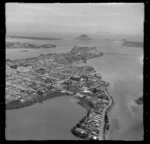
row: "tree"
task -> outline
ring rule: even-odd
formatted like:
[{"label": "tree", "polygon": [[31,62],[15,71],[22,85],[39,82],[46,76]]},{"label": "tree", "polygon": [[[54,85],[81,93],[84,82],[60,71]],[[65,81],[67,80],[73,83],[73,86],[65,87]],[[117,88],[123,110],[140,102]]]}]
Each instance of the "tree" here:
[{"label": "tree", "polygon": [[92,101],[89,101],[88,103],[91,108],[94,108],[94,106]]},{"label": "tree", "polygon": [[93,93],[97,93],[97,89],[95,87],[93,90]]}]

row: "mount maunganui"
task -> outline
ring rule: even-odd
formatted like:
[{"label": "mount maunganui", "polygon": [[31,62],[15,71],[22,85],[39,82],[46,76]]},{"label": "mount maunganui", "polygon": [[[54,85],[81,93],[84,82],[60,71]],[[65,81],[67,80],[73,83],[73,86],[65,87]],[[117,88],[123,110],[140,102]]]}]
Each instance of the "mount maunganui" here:
[{"label": "mount maunganui", "polygon": [[83,34],[75,39],[80,40],[91,40],[93,39],[89,37],[85,34]]}]

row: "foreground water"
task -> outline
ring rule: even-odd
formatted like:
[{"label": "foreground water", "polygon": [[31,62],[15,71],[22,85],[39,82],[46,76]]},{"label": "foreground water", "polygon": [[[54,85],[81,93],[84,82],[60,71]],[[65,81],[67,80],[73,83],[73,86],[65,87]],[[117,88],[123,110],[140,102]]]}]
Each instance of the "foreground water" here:
[{"label": "foreground water", "polygon": [[[112,109],[108,115],[110,123],[110,131],[108,139],[115,140],[139,140],[143,139],[143,107],[134,105],[133,100],[143,95],[143,64],[142,60],[143,56],[143,49],[141,48],[122,47],[119,43],[115,43],[105,40],[94,40],[89,42],[83,42],[74,40],[67,40],[65,41],[47,41],[47,43],[53,44],[57,44],[56,49],[41,49],[39,50],[29,49],[29,52],[21,52],[20,49],[12,49],[6,50],[6,57],[11,59],[18,58],[24,58],[36,56],[42,53],[44,54],[52,52],[64,52],[68,51],[76,45],[93,45],[102,51],[107,53],[102,57],[94,59],[88,61],[88,65],[92,65],[96,70],[102,74],[104,80],[108,81],[110,83],[109,92],[112,96],[116,102],[116,106]],[[42,104],[37,104],[30,107],[25,108],[17,110],[7,111],[6,113],[7,117],[6,121],[7,125],[6,134],[8,139],[78,139],[70,133],[70,129],[79,120],[85,115],[85,110],[74,102],[70,101],[67,97],[63,97],[59,98],[53,99],[47,101]],[[37,43],[45,43],[43,41],[39,42]],[[34,41],[35,43],[38,41]]]},{"label": "foreground water", "polygon": [[60,139],[66,140],[70,140],[74,139],[75,140],[79,140],[79,138],[75,137],[70,131],[73,126],[86,114],[86,110],[78,105],[75,100],[74,98],[69,98],[66,96],[62,96],[64,97],[59,97],[45,101],[43,104],[36,104],[29,107],[24,108],[20,109],[7,111],[6,114],[7,125],[6,126],[6,139],[10,140],[49,140],[53,139],[62,140]]}]

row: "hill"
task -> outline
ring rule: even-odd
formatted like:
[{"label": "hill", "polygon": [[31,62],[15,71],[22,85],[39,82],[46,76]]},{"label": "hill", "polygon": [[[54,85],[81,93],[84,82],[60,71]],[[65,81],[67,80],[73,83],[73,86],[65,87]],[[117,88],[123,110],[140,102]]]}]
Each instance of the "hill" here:
[{"label": "hill", "polygon": [[82,34],[82,35],[76,38],[78,40],[93,40],[85,34]]}]

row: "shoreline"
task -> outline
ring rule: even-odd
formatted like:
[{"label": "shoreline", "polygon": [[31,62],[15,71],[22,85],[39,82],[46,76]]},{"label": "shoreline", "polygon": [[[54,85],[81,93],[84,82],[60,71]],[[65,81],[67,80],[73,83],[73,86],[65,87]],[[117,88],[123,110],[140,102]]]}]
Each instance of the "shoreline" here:
[{"label": "shoreline", "polygon": [[[62,93],[58,94],[60,95],[48,94],[47,95],[43,97],[44,96],[38,96],[37,99],[33,99],[33,101],[29,100],[31,101],[28,101],[21,103],[15,107],[16,106],[11,106],[10,104],[6,104],[6,110],[11,110],[18,109],[26,107],[37,104],[37,103],[41,103],[49,99],[50,99],[63,96],[68,96],[66,92],[66,94]],[[19,102],[21,101],[17,100],[15,100]],[[52,96],[49,96],[50,95]],[[39,97],[41,98],[38,98]]]},{"label": "shoreline", "polygon": [[[109,118],[108,118],[108,114],[115,107],[116,103],[111,95],[109,94],[108,90],[106,90],[107,96],[111,99],[111,103],[110,106],[108,108],[106,108],[105,113],[104,115],[106,115],[104,116],[105,119],[105,116],[107,116],[107,119],[108,119],[108,124],[110,127]],[[108,131],[106,131],[106,135],[104,135],[106,141],[109,134],[109,128]],[[105,124],[104,124],[104,127],[105,127]],[[105,129],[104,129],[105,132]],[[105,123],[107,123],[105,122]]]}]

